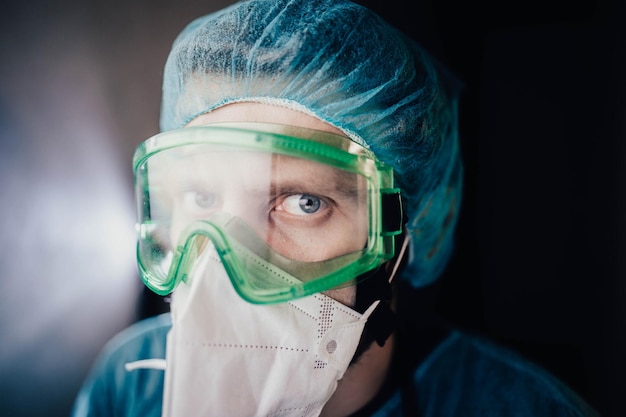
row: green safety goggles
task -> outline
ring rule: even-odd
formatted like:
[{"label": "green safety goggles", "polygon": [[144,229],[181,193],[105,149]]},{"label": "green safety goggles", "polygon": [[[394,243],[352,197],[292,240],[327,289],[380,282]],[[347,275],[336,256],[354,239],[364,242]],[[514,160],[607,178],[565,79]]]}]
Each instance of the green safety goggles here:
[{"label": "green safety goggles", "polygon": [[241,297],[252,303],[276,303],[354,284],[394,256],[394,236],[402,232],[402,212],[399,189],[394,188],[392,169],[378,161],[372,152],[343,136],[297,127],[257,123],[221,123],[179,129],[159,134],[143,142],[134,153],[134,168],[138,215],[138,236],[137,257],[141,276],[146,285],[157,294],[165,295],[173,291],[180,282],[184,282],[198,257],[210,247],[215,249],[234,287]]}]

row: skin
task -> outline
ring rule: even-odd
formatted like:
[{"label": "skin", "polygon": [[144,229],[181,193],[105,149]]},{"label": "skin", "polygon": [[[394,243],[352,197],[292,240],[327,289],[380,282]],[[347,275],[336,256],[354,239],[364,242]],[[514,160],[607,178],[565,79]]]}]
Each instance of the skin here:
[{"label": "skin", "polygon": [[292,260],[308,262],[322,261],[358,251],[366,245],[368,237],[368,214],[366,208],[366,182],[363,178],[322,163],[292,157],[261,152],[218,150],[213,147],[195,147],[191,150],[181,151],[160,165],[161,193],[168,196],[166,200],[171,202],[172,218],[172,239],[174,244],[182,230],[192,222],[209,218],[216,213],[223,212],[235,216],[256,232],[277,253]]},{"label": "skin", "polygon": [[[337,417],[348,416],[365,406],[378,392],[385,378],[390,365],[393,352],[394,339],[392,334],[382,348],[374,343],[356,362],[349,367],[344,376],[339,382],[337,389],[322,411],[321,417]],[[339,129],[310,115],[291,109],[281,108],[267,104],[242,102],[228,105],[199,116],[190,122],[187,126],[195,126],[223,122],[251,122],[274,123],[297,126],[324,131],[345,136]],[[356,287],[348,287],[340,289],[328,291],[327,295],[348,306],[354,305],[356,294]],[[360,245],[354,241],[342,242],[343,246]],[[336,247],[330,251],[335,252],[345,250],[340,247]]]}]

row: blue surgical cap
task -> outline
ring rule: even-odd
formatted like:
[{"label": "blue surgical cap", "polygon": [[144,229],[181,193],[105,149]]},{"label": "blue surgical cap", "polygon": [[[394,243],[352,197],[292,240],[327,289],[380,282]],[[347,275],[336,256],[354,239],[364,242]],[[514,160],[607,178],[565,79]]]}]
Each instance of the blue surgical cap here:
[{"label": "blue surgical cap", "polygon": [[182,127],[199,115],[234,102],[262,102],[304,111],[338,128],[353,140],[371,148],[381,161],[394,167],[397,186],[401,189],[408,222],[406,228],[411,238],[408,262],[401,275],[415,286],[428,284],[438,277],[445,268],[453,249],[454,230],[459,211],[462,181],[462,165],[459,153],[457,118],[458,89],[453,78],[424,50],[365,7],[344,0],[250,0],[240,2],[191,22],[176,39],[165,66],[160,127],[164,131]]}]

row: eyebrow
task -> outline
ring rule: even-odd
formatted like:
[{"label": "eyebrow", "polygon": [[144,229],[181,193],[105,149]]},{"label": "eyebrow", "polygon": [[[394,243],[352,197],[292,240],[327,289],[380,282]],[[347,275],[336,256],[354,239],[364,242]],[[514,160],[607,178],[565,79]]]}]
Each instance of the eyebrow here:
[{"label": "eyebrow", "polygon": [[309,177],[301,179],[296,179],[290,178],[283,181],[280,178],[272,177],[270,187],[272,194],[276,194],[288,190],[295,192],[310,192],[314,194],[339,194],[347,198],[354,199],[358,197],[359,193],[359,188],[357,185],[357,174],[350,173],[339,170],[333,170],[334,182],[324,181],[327,177]]}]

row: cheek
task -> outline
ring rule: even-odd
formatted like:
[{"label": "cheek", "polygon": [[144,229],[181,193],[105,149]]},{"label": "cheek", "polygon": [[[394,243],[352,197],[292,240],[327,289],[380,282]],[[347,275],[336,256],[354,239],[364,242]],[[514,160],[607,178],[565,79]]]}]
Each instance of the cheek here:
[{"label": "cheek", "polygon": [[170,219],[170,244],[173,249],[180,243],[180,239],[182,232],[187,224],[186,219],[181,214],[180,208],[175,206],[172,215]]},{"label": "cheek", "polygon": [[369,233],[368,214],[366,209],[353,210],[337,210],[330,218],[305,227],[295,227],[277,222],[273,223],[265,240],[277,253],[290,259],[306,262],[315,262],[322,261],[362,250],[366,247]]},{"label": "cheek", "polygon": [[266,242],[278,253],[290,259],[306,262],[315,262],[327,260],[363,249],[367,243],[367,227],[357,227],[353,224],[339,223],[324,227],[312,228],[305,230],[301,230],[296,233],[290,231],[289,235],[283,234],[278,231],[267,236]]},{"label": "cheek", "polygon": [[324,255],[319,260],[330,259],[342,255],[358,251],[364,249],[367,244],[368,236],[368,227],[365,221],[341,221],[330,225],[328,229],[323,231],[325,246]]}]

